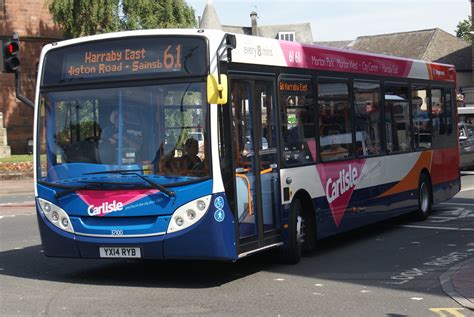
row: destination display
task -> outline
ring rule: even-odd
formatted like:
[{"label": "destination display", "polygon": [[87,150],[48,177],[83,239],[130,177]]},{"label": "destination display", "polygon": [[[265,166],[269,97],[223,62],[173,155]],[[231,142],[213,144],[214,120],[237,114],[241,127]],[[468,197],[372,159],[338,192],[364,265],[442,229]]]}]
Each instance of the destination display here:
[{"label": "destination display", "polygon": [[68,56],[64,65],[66,77],[102,76],[109,74],[122,74],[167,71],[182,71],[182,56],[181,52],[182,48],[181,44],[164,47],[147,48],[143,47],[136,49],[126,48],[118,50],[114,49],[100,52],[88,51],[70,56]]},{"label": "destination display", "polygon": [[279,90],[283,93],[290,94],[307,93],[309,88],[308,89],[309,81],[307,80],[290,80],[292,81],[286,80],[280,80],[279,85]]},{"label": "destination display", "polygon": [[54,50],[47,55],[44,79],[43,83],[47,84],[99,79],[123,76],[131,77],[138,76],[149,76],[150,74],[178,76],[191,75],[202,75],[206,73],[206,45],[204,40],[197,38],[148,38],[118,39],[86,43]]}]

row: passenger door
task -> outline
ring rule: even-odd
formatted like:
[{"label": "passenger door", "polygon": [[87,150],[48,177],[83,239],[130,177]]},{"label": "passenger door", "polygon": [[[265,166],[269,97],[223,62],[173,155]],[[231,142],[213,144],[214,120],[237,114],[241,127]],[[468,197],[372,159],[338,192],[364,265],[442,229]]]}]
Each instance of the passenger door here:
[{"label": "passenger door", "polygon": [[230,104],[232,115],[232,135],[234,166],[235,210],[238,221],[239,253],[248,252],[274,243],[280,224],[280,193],[278,159],[278,137],[276,123],[277,118],[274,80],[261,79],[257,80],[238,79],[234,77],[231,81],[231,89]]}]

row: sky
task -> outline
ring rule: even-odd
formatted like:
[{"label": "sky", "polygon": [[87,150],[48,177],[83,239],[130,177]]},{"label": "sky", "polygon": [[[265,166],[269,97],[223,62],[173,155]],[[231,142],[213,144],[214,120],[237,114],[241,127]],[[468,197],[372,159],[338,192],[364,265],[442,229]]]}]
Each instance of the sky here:
[{"label": "sky", "polygon": [[[257,11],[259,18],[258,25],[301,23],[311,23],[314,41],[329,41],[352,40],[359,36],[410,31],[434,28],[439,28],[453,34],[459,21],[466,19],[471,13],[471,5],[469,0],[354,0],[231,0],[212,0],[222,25],[231,25],[250,26],[250,11]],[[208,0],[186,0],[186,2],[194,8],[196,16],[201,16]]]}]

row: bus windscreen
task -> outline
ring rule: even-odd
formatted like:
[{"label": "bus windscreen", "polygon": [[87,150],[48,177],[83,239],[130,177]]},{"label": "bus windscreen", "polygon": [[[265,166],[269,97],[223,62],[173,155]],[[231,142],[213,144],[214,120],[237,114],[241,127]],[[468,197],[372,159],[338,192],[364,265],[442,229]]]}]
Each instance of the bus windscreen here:
[{"label": "bus windscreen", "polygon": [[194,76],[206,75],[207,69],[206,57],[207,47],[205,40],[200,38],[186,37],[137,37],[133,38],[123,38],[85,43],[52,50],[46,55],[43,79],[43,85],[49,85],[88,81],[95,81],[107,79],[115,79],[145,77],[158,77],[165,76],[169,77]]}]

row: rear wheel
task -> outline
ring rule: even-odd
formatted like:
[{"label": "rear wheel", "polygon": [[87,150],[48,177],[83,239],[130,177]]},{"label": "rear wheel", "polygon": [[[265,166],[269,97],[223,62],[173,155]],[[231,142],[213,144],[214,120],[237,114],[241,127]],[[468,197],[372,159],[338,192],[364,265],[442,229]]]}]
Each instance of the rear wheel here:
[{"label": "rear wheel", "polygon": [[421,173],[418,189],[418,209],[415,214],[416,218],[421,221],[426,219],[431,212],[432,208],[432,189],[430,179],[426,173]]},{"label": "rear wheel", "polygon": [[286,244],[280,248],[279,257],[283,263],[295,264],[299,262],[301,258],[302,251],[302,247],[304,240],[304,230],[305,226],[304,219],[302,216],[302,205],[301,200],[297,199],[292,202],[290,209],[288,231],[288,240]]}]

